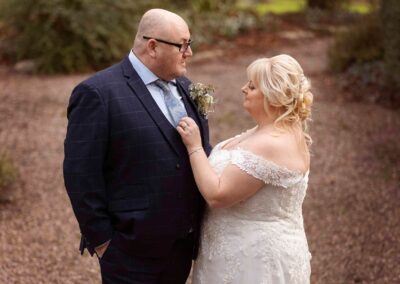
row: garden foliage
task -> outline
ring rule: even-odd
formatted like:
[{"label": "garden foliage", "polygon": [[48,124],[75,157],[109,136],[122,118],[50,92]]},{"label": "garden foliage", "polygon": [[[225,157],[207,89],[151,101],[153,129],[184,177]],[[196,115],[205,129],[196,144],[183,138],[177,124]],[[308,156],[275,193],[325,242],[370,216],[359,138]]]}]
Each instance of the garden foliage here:
[{"label": "garden foliage", "polygon": [[396,0],[383,0],[382,3],[381,16],[383,24],[385,54],[384,58],[385,66],[385,72],[387,84],[388,84],[397,97],[397,100],[400,101],[400,97],[399,93],[400,91],[400,1]]},{"label": "garden foliage", "polygon": [[[394,106],[400,105],[400,76],[400,2],[395,0],[382,0],[380,4],[380,11],[379,10],[369,15],[363,16],[357,24],[338,34],[335,38],[334,43],[329,50],[329,58],[331,70],[342,73],[341,77],[343,86],[357,89],[360,96],[366,97],[370,100],[387,102]],[[375,0],[375,8],[379,8]]]},{"label": "garden foliage", "polygon": [[338,72],[344,71],[353,64],[376,61],[383,59],[383,43],[382,28],[379,19],[375,13],[364,17],[357,23],[348,29],[336,35],[334,43],[329,50],[329,62],[332,70]]},{"label": "garden foliage", "polygon": [[1,2],[1,18],[3,23],[0,34],[3,43],[0,47],[3,60],[14,62],[25,60],[33,60],[38,71],[47,73],[85,71],[91,69],[97,69],[110,64],[127,52],[132,44],[134,30],[138,17],[146,7],[143,1],[119,0],[118,1],[108,0],[10,0]]},{"label": "garden foliage", "polygon": [[122,58],[129,50],[132,45],[137,25],[141,16],[147,9],[156,7],[168,9],[182,15],[189,23],[196,44],[212,41],[216,38],[225,37],[231,37],[244,30],[255,27],[258,23],[257,17],[251,13],[234,9],[235,0],[196,0],[192,1],[172,0],[137,1],[127,0],[14,0],[8,1],[0,0],[0,61],[12,63],[27,60],[34,63],[37,72],[46,73],[67,73],[97,70],[109,65]]}]

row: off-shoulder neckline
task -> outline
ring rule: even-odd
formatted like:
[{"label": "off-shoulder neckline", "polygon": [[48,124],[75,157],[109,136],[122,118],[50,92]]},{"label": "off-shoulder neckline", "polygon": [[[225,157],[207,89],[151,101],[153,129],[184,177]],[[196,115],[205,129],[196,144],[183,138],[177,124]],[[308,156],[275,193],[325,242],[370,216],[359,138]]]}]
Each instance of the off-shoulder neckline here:
[{"label": "off-shoulder neckline", "polygon": [[281,165],[278,164],[272,161],[252,152],[252,151],[242,148],[239,146],[234,146],[236,147],[226,149],[222,148],[222,145],[227,145],[228,141],[236,137],[237,136],[230,138],[217,144],[215,148],[219,150],[220,151],[232,152],[233,151],[242,151],[250,154],[258,158],[259,159],[263,160],[275,167],[288,173],[296,175],[300,175],[304,177],[308,176],[310,169],[309,169],[305,172],[304,172],[300,170],[290,169],[285,166]]}]

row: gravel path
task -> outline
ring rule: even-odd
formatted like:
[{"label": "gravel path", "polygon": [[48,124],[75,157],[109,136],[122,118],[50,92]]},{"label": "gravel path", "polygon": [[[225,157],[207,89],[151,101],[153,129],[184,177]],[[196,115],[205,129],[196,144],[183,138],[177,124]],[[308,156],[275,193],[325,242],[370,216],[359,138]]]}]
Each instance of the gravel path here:
[{"label": "gravel path", "polygon": [[[400,138],[400,114],[372,104],[341,101],[335,84],[327,73],[325,53],[329,40],[316,38],[300,38],[288,40],[282,36],[281,44],[266,45],[265,52],[222,59],[209,60],[205,63],[195,62],[191,65],[190,76],[193,80],[213,84],[217,89],[219,103],[210,118],[211,135],[213,144],[251,127],[253,123],[242,109],[240,88],[246,80],[245,68],[255,58],[283,53],[291,54],[303,65],[306,75],[310,76],[314,85],[315,103],[312,131],[314,142],[309,191],[304,206],[305,225],[312,254],[312,283],[400,283],[400,269],[398,263],[400,259],[400,208],[397,203],[400,197],[400,148],[398,142]],[[0,203],[0,283],[100,283],[97,260],[86,255],[80,257],[77,249],[79,237],[79,231],[64,188],[62,175],[63,143],[66,125],[66,106],[72,87],[87,75],[72,76],[42,77],[13,74],[0,69],[0,150],[7,149],[11,157],[16,161],[19,171],[19,179],[9,196],[10,201]]]}]

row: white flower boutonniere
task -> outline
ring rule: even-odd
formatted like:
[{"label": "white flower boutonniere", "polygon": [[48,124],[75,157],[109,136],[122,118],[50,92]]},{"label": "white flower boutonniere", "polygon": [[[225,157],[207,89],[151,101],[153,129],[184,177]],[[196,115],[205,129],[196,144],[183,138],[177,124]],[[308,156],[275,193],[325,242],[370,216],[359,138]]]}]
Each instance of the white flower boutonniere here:
[{"label": "white flower boutonniere", "polygon": [[215,102],[213,95],[213,94],[215,90],[213,86],[200,83],[194,83],[189,86],[189,89],[190,95],[193,100],[197,106],[198,112],[203,116],[206,118],[210,112],[213,112],[213,105]]}]

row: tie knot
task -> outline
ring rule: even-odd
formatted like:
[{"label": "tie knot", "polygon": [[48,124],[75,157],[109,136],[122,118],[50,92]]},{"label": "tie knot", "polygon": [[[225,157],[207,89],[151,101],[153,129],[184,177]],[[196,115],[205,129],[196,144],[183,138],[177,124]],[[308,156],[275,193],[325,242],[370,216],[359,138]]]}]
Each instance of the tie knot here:
[{"label": "tie knot", "polygon": [[168,86],[168,82],[167,82],[163,80],[159,79],[154,82],[156,86],[157,86],[165,92],[170,92],[170,90]]},{"label": "tie knot", "polygon": [[163,92],[165,105],[167,109],[170,118],[169,120],[174,127],[176,127],[181,119],[183,118],[181,117],[187,116],[187,114],[184,106],[182,102],[176,97],[174,95],[168,85],[168,82],[159,79],[155,81],[154,80],[154,84],[160,88]]}]

